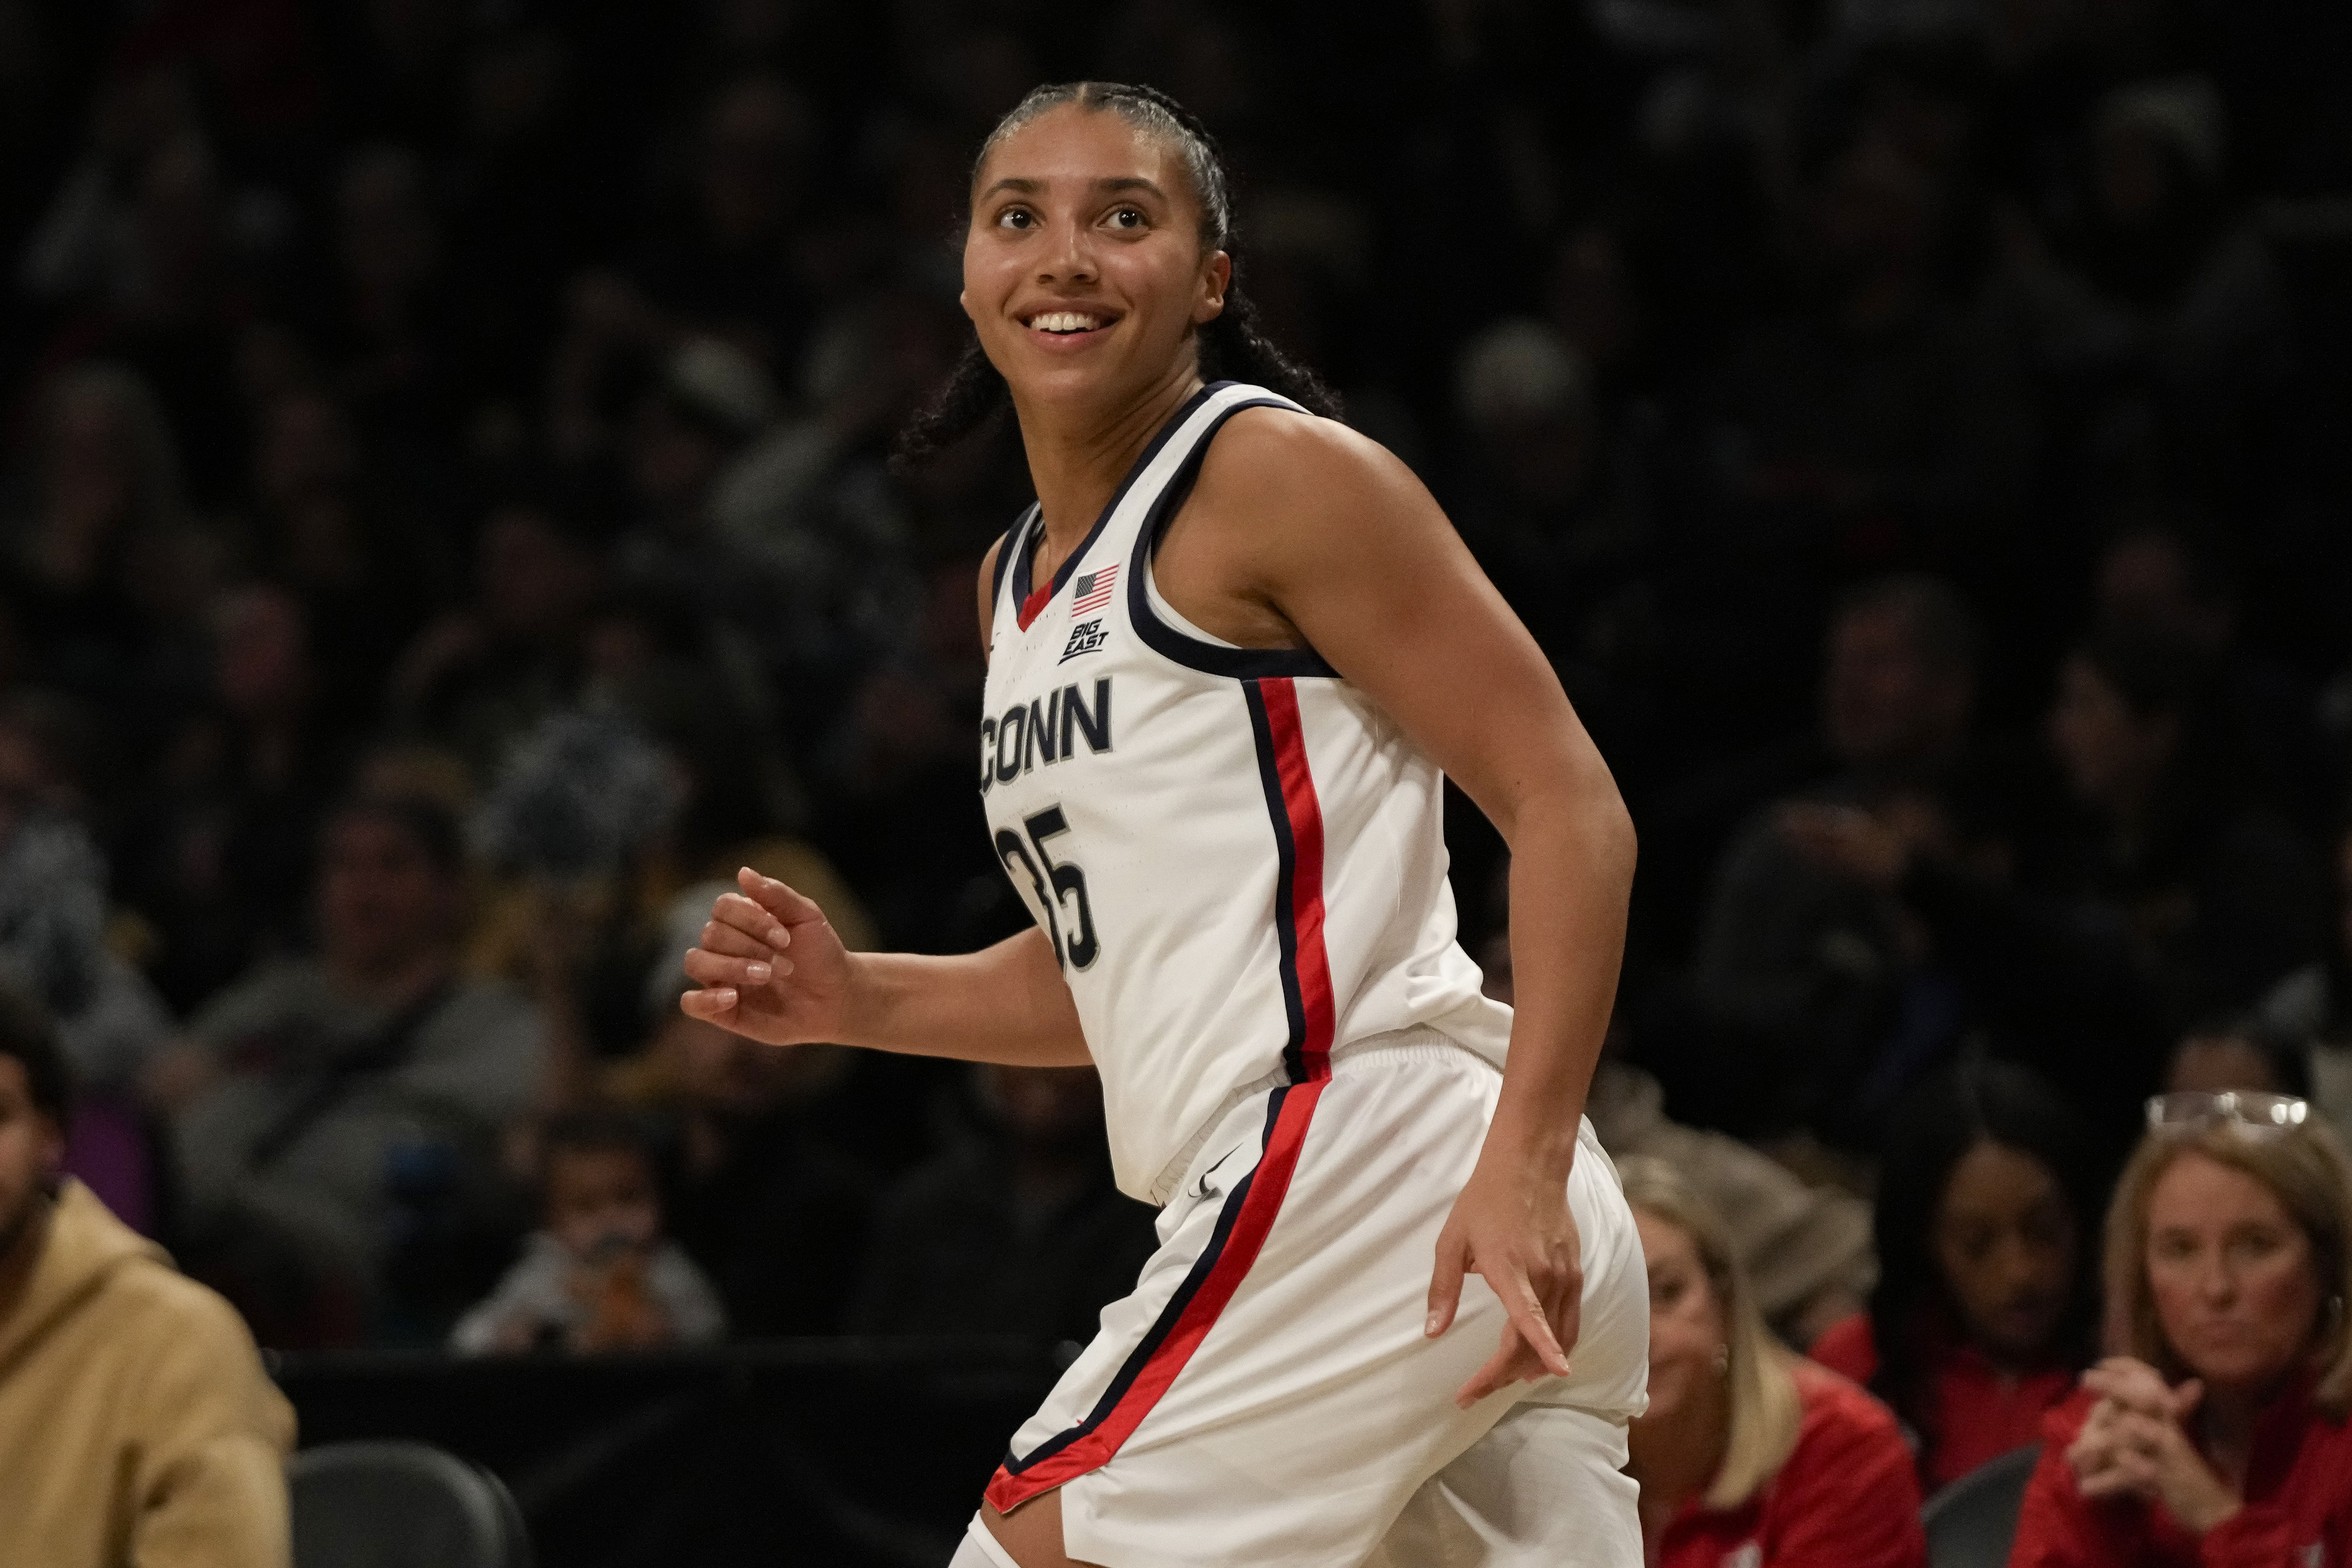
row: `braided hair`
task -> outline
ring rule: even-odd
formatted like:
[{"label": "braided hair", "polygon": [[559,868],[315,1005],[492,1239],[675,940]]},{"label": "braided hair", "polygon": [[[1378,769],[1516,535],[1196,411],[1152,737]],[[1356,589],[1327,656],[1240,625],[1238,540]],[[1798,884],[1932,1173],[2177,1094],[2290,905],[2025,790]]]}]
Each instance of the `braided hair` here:
[{"label": "braided hair", "polygon": [[[1036,88],[1003,119],[984,141],[973,163],[973,184],[993,151],[1011,135],[1050,110],[1066,105],[1115,114],[1172,148],[1183,165],[1200,212],[1200,238],[1203,249],[1234,249],[1230,174],[1213,139],[1199,118],[1163,92],[1146,85],[1081,81]],[[1199,329],[1202,374],[1209,379],[1231,379],[1260,384],[1319,416],[1340,417],[1340,398],[1313,371],[1291,359],[1262,334],[1254,303],[1242,289],[1242,269],[1236,258],[1221,314]],[[954,368],[899,435],[895,456],[902,466],[920,465],[963,437],[999,421],[1011,406],[1010,388],[986,356],[975,334],[967,343]]]}]

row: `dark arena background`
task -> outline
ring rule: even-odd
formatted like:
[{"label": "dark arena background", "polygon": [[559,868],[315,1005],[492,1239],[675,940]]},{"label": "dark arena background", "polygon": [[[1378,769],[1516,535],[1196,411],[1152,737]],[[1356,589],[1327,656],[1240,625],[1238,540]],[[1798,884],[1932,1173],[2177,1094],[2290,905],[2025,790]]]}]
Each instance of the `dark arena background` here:
[{"label": "dark arena background", "polygon": [[[1611,1146],[1737,1162],[1807,1217],[1745,1247],[1772,1326],[1799,1348],[1870,1289],[1869,1209],[1893,1120],[1954,1064],[2021,1063],[2055,1086],[2109,1170],[2188,1040],[2230,1042],[2342,1126],[2352,1112],[2352,7],[2314,0],[1386,0],[1333,5],[758,0],[0,0],[0,973],[51,1016],[79,1085],[67,1168],[243,1316],[310,1448],[360,1439],[421,1439],[501,1478],[548,1568],[757,1563],[939,1568],[1008,1439],[1151,1247],[1150,1213],[1110,1188],[1092,1075],[749,1047],[678,1015],[679,967],[719,879],[749,862],[812,893],[854,947],[964,952],[1022,926],[976,805],[974,571],[1029,494],[1017,439],[1000,428],[909,474],[889,464],[893,436],[960,353],[959,210],[980,138],[1034,83],[1087,77],[1152,82],[1200,112],[1239,171],[1236,255],[1267,327],[1423,479],[1550,658],[1616,774],[1643,838],[1630,951],[1593,1113]],[[572,1283],[571,1331],[469,1317],[591,1177],[658,1194],[661,1263]],[[1464,942],[1508,985],[1503,846],[1465,801],[1448,814]],[[726,1326],[655,1302],[665,1267]]]}]

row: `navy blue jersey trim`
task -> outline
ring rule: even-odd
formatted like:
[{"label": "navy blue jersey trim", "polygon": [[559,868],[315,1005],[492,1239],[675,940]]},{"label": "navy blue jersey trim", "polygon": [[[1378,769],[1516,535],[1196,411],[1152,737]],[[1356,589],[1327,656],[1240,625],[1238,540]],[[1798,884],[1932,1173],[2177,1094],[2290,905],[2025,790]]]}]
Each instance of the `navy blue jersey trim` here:
[{"label": "navy blue jersey trim", "polygon": [[1289,1033],[1282,1055],[1286,1072],[1294,1085],[1308,1079],[1304,1053],[1307,1026],[1298,967],[1298,939],[1294,896],[1297,871],[1296,844],[1262,689],[1257,679],[1245,679],[1242,683],[1255,745],[1258,770],[1277,846],[1277,883],[1274,906],[1279,953],[1278,971]]},{"label": "navy blue jersey trim", "polygon": [[992,609],[1002,605],[1004,585],[1015,554],[1026,550],[1025,536],[1032,519],[1041,509],[1034,502],[1024,510],[1001,539],[997,557],[994,563],[991,591]]},{"label": "navy blue jersey trim", "polygon": [[[1181,426],[1207,398],[1228,383],[1217,383],[1204,386],[1167,420],[1134,462],[1082,542],[1059,565],[1051,583],[1052,593],[1058,595],[1103,531],[1135,482]],[[1016,610],[1026,605],[1033,592],[1034,546],[1023,548],[1013,566],[1014,604]]]},{"label": "navy blue jersey trim", "polygon": [[[1237,1181],[1220,1209],[1218,1219],[1208,1243],[1142,1339],[1129,1354],[1094,1406],[1081,1422],[1048,1438],[1024,1458],[1007,1453],[1003,1468],[1016,1476],[1086,1436],[1108,1418],[1174,1328],[1222,1256],[1257,1173],[1255,1167]],[[1270,1143],[1288,1085],[1271,1091],[1261,1142],[1261,1160]]]},{"label": "navy blue jersey trim", "polygon": [[1297,408],[1294,404],[1272,396],[1241,401],[1221,411],[1192,448],[1155,502],[1138,534],[1128,577],[1130,620],[1146,646],[1173,662],[1205,673],[1246,680],[1267,678],[1337,678],[1338,672],[1313,649],[1255,649],[1229,647],[1202,640],[1166,624],[1151,605],[1147,584],[1151,563],[1164,531],[1194,485],[1210,443],[1227,419],[1243,409],[1259,407]]}]

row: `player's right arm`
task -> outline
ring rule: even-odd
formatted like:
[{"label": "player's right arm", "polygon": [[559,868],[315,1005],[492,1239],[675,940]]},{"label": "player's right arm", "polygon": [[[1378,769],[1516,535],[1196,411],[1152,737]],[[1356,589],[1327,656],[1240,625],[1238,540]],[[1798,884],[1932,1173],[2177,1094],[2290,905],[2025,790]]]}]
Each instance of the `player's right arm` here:
[{"label": "player's right arm", "polygon": [[780,1046],[823,1041],[902,1053],[1033,1066],[1072,1066],[1090,1063],[1076,1012],[1049,939],[1034,928],[975,953],[951,956],[848,952],[818,906],[786,885],[745,868],[737,876],[741,892],[719,896],[697,947],[685,956],[685,971],[702,987],[681,997],[685,1013],[758,1041]]},{"label": "player's right arm", "polygon": [[[689,1015],[768,1044],[837,1043],[897,1052],[1020,1065],[1074,1066],[1090,1062],[1078,1018],[1049,937],[1034,928],[976,953],[954,956],[850,953],[816,905],[787,886],[746,868],[739,872],[740,894],[722,895],[684,967],[702,989],[685,994],[680,1005]],[[1000,539],[982,563],[977,584],[982,650],[991,639],[995,563],[1007,541]]]}]

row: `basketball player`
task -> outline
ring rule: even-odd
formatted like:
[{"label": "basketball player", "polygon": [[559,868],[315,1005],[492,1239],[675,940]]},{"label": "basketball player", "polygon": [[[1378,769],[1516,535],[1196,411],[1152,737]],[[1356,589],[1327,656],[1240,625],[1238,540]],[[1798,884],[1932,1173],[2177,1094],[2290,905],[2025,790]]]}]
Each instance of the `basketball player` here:
[{"label": "basketball player", "polygon": [[[978,342],[913,442],[937,446],[1010,405],[1039,499],[989,555],[978,588],[989,666],[978,781],[993,841],[1036,926],[978,955],[847,954],[813,902],[746,869],[688,956],[688,1012],[764,1042],[828,1041],[997,1062],[1098,1066],[1118,1184],[1161,1207],[1160,1251],[1011,1447],[952,1568],[1534,1564],[1635,1568],[1642,1559],[1624,1429],[1644,1397],[1647,1289],[1638,1242],[1611,1168],[1580,1112],[1612,999],[1634,849],[1615,786],[1544,659],[1405,466],[1330,417],[1328,394],[1256,337],[1233,280],[1225,172],[1196,121],[1151,89],[1087,83],[1036,90],[988,139],[974,174],[961,297]],[[1456,933],[1441,826],[1442,771],[1458,780],[1510,843],[1517,1013],[1486,999]],[[1430,235],[1432,265],[1478,235]]]}]

